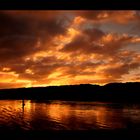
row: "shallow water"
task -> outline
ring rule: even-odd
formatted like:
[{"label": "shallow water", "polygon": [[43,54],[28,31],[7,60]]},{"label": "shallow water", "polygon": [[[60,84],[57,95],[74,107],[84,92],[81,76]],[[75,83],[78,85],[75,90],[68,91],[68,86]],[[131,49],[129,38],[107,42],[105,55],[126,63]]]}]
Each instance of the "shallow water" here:
[{"label": "shallow water", "polygon": [[25,100],[25,106],[22,105],[22,100],[0,100],[0,128],[7,128],[11,130],[91,130],[96,129],[94,130],[101,129],[131,129],[137,128],[135,129],[140,129],[140,105],[136,105],[116,104],[111,103],[93,102],[87,102],[65,101],[59,101],[41,102],[37,102],[30,100]]}]

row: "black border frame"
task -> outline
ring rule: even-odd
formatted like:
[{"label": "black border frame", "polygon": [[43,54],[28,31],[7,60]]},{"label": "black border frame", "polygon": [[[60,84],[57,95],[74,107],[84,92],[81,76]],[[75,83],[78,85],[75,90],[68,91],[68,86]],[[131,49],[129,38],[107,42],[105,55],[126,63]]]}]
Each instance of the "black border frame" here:
[{"label": "black border frame", "polygon": [[27,10],[25,9],[32,10],[30,9],[35,10],[135,10],[133,9],[137,10],[140,9],[140,1],[138,0],[0,0],[0,10]]}]

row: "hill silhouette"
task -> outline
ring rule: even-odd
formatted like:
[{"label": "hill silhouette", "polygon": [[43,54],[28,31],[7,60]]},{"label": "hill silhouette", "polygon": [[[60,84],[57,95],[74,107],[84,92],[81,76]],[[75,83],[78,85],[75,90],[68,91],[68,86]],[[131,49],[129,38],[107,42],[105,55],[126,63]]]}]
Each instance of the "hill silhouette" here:
[{"label": "hill silhouette", "polygon": [[27,88],[7,89],[1,89],[0,92],[0,99],[27,99],[40,101],[45,100],[56,100],[83,101],[96,101],[115,102],[139,102],[140,100],[140,82],[129,82],[127,83],[110,83],[103,86],[87,84],[60,86],[40,87]]}]

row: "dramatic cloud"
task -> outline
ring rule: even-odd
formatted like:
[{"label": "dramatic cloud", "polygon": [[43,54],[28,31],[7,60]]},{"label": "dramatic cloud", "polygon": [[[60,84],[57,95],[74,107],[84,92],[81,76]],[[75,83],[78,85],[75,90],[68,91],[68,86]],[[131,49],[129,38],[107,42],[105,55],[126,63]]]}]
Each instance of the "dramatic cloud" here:
[{"label": "dramatic cloud", "polygon": [[94,11],[44,11],[33,11],[23,10],[21,11],[0,11],[0,78],[1,76],[0,84],[0,88],[15,88],[20,87],[43,86],[54,85],[77,84],[82,84],[86,83],[95,84],[104,84],[112,82],[140,81],[140,71],[139,73],[140,65],[140,32],[139,34],[140,16],[139,11],[100,11],[102,10]]}]

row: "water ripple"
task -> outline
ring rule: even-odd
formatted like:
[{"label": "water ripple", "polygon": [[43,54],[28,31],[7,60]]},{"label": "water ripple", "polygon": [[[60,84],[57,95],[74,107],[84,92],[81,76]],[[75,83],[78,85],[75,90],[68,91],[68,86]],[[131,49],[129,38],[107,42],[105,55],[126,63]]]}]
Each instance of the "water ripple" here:
[{"label": "water ripple", "polygon": [[27,100],[26,99],[24,108],[23,109],[22,102],[23,101],[17,100],[0,100],[0,128],[7,127],[8,129],[23,130],[79,130],[106,129],[129,128],[140,128],[140,105],[121,105],[104,103],[94,102],[68,102],[56,101],[45,103],[39,103],[32,101]]}]

